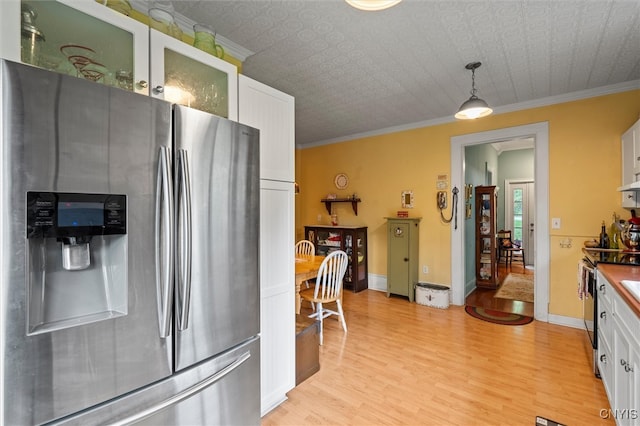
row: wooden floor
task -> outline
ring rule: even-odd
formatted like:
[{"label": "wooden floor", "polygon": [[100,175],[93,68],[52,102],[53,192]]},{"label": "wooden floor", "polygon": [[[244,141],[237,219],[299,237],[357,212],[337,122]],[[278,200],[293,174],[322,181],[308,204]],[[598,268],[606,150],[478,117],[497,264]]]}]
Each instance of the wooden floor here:
[{"label": "wooden floor", "polygon": [[[493,298],[497,290],[476,288],[464,301],[467,306],[481,307],[498,311],[519,314],[534,317],[534,303],[500,298]],[[511,271],[512,272],[521,274],[534,275],[534,269],[525,269],[522,264],[518,262],[508,266],[502,263],[498,265],[498,281],[501,283]]]},{"label": "wooden floor", "polygon": [[600,410],[609,408],[602,382],[593,376],[590,365],[590,350],[585,331],[536,321],[524,326],[502,326],[475,319],[458,306],[443,310],[412,303],[401,297],[386,298],[386,293],[368,290],[356,294],[345,291],[344,302],[348,333],[344,333],[335,317],[325,320],[325,344],[320,349],[321,370],[288,393],[288,400],[262,418],[262,425],[533,425],[537,415],[568,425],[614,424],[612,420],[600,419]]}]

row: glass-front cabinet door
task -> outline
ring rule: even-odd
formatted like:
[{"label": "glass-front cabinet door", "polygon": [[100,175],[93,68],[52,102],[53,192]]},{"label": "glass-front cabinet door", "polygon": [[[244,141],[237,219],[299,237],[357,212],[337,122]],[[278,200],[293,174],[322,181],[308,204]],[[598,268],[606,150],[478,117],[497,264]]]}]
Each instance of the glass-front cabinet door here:
[{"label": "glass-front cabinet door", "polygon": [[204,111],[236,121],[238,120],[237,69],[234,65],[158,31],[150,28],[151,95],[175,103]]},{"label": "glass-front cabinet door", "polygon": [[0,55],[5,59],[31,64],[39,67],[144,94],[148,93],[147,85],[149,73],[148,46],[149,35],[147,26],[94,1],[80,1],[60,0],[56,1],[26,0],[1,0],[0,5],[0,23],[2,27],[2,35],[0,43]]}]

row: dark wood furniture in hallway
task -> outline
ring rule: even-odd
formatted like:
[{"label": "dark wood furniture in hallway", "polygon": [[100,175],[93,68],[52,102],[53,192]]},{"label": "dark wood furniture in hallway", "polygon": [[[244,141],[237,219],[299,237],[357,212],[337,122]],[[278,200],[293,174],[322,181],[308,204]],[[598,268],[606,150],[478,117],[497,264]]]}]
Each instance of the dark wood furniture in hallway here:
[{"label": "dark wood furniture in hallway", "polygon": [[[529,316],[534,316],[534,303],[507,299],[493,298],[499,288],[495,289],[477,288],[464,300],[467,306],[481,307],[498,311],[512,313]],[[523,267],[521,263],[509,265],[498,264],[498,282],[501,284],[509,273],[516,273],[533,275],[534,271]]]}]

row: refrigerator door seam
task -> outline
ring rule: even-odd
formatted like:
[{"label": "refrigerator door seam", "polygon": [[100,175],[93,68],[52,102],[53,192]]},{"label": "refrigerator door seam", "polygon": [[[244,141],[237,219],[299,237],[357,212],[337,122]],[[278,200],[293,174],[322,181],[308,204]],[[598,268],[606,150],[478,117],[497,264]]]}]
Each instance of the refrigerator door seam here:
[{"label": "refrigerator door seam", "polygon": [[238,368],[252,356],[249,350],[241,355],[234,361],[216,373],[175,395],[163,401],[140,412],[119,421],[110,424],[113,426],[122,426],[132,424],[152,416],[158,412],[166,408],[190,397],[202,391],[223,378]]}]

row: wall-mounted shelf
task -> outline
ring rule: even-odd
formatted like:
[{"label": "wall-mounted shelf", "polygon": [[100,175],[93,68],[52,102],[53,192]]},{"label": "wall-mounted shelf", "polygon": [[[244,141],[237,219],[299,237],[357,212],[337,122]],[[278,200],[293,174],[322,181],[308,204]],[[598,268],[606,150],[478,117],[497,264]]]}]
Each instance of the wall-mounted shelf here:
[{"label": "wall-mounted shelf", "polygon": [[334,203],[349,202],[352,204],[352,208],[356,216],[357,216],[358,212],[357,211],[357,203],[361,202],[361,198],[337,198],[333,199],[322,199],[321,202],[324,202],[327,210],[329,214],[332,214],[331,209],[332,204]]}]

